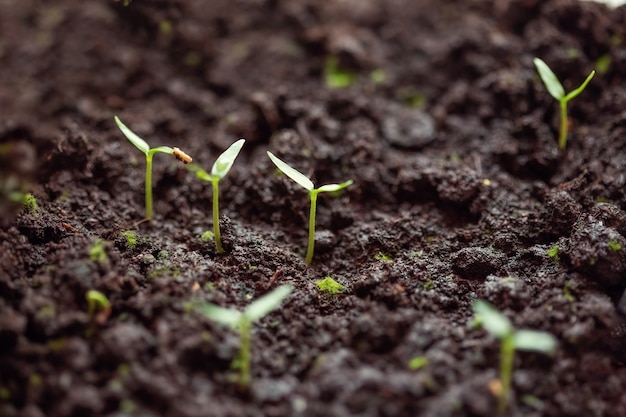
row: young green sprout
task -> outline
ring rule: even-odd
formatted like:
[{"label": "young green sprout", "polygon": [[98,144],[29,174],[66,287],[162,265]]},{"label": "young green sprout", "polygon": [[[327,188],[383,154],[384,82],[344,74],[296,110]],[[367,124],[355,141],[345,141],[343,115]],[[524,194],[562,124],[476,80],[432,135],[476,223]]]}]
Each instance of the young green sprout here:
[{"label": "young green sprout", "polygon": [[104,323],[108,318],[111,312],[111,305],[107,297],[102,293],[96,290],[90,290],[86,292],[85,298],[87,302],[88,310],[88,314],[90,318],[95,319],[96,322],[100,323]]},{"label": "young green sprout", "polygon": [[330,184],[324,185],[315,189],[313,182],[303,174],[298,171],[268,151],[267,153],[272,162],[286,175],[309,192],[311,203],[310,207],[309,230],[308,246],[305,259],[305,264],[311,264],[314,252],[315,222],[317,198],[318,194],[322,192],[335,192],[343,189],[354,183],[351,179],[340,184]]},{"label": "young green sprout", "polygon": [[545,62],[538,58],[534,58],[534,63],[540,76],[550,95],[559,102],[560,108],[560,121],[559,146],[561,149],[565,149],[567,141],[568,128],[567,105],[569,101],[577,96],[584,90],[595,74],[595,69],[591,72],[580,86],[574,90],[566,94],[562,85],[554,73]]},{"label": "young green sprout", "polygon": [[164,153],[172,155],[177,159],[186,164],[190,163],[192,159],[191,157],[176,147],[161,146],[156,148],[150,148],[148,143],[133,132],[125,125],[121,121],[116,115],[114,118],[117,125],[127,139],[146,156],[146,169],[145,192],[145,198],[146,220],[152,220],[153,216],[152,182],[152,160],[155,153]]},{"label": "young green sprout", "polygon": [[236,361],[239,372],[239,379],[238,383],[239,387],[242,391],[246,391],[250,387],[251,377],[250,373],[251,367],[251,330],[252,324],[256,322],[277,308],[286,297],[291,293],[292,289],[291,285],[281,285],[269,293],[254,301],[250,304],[241,312],[237,310],[224,308],[208,303],[201,303],[194,305],[195,310],[202,314],[206,317],[219,323],[230,326],[239,332],[240,342],[240,348],[238,360]]},{"label": "young green sprout", "polygon": [[527,351],[533,351],[551,354],[555,351],[557,344],[556,338],[551,334],[546,332],[530,330],[516,330],[513,326],[509,319],[488,302],[481,300],[477,300],[473,305],[473,309],[476,321],[479,324],[492,335],[501,340],[500,375],[500,384],[498,410],[500,414],[504,414],[507,404],[511,386],[511,381],[514,362],[514,354],[516,349]]},{"label": "young green sprout", "polygon": [[224,253],[221,241],[221,236],[219,224],[219,191],[218,187],[219,181],[227,175],[245,142],[245,139],[240,139],[234,143],[219,156],[212,167],[211,174],[196,166],[189,167],[191,171],[196,172],[196,176],[202,180],[212,183],[213,195],[213,215],[214,237],[218,253]]}]

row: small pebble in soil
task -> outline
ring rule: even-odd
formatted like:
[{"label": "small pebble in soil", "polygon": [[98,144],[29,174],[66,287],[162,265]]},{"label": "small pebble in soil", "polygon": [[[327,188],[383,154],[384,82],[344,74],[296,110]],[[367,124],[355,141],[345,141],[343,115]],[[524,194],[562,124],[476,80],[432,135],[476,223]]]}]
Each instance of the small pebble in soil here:
[{"label": "small pebble in soil", "polygon": [[491,274],[496,274],[502,267],[507,257],[501,252],[486,248],[478,247],[468,247],[460,250],[452,255],[452,260],[454,272],[460,276],[467,279],[482,280]]},{"label": "small pebble in soil", "polygon": [[387,114],[382,123],[382,132],[385,139],[393,145],[401,148],[410,149],[421,148],[430,143],[435,139],[435,125],[433,119],[426,113],[421,110],[407,107],[393,103],[387,105]]}]

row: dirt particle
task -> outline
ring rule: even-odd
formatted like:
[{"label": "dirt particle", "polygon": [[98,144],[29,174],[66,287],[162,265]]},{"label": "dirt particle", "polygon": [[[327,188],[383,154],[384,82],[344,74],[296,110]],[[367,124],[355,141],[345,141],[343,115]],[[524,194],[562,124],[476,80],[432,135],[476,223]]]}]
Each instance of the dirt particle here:
[{"label": "dirt particle", "polygon": [[452,262],[455,273],[464,278],[474,280],[484,280],[489,274],[495,274],[501,270],[506,260],[506,256],[502,253],[489,248],[475,247],[470,247],[459,250],[452,257]]}]

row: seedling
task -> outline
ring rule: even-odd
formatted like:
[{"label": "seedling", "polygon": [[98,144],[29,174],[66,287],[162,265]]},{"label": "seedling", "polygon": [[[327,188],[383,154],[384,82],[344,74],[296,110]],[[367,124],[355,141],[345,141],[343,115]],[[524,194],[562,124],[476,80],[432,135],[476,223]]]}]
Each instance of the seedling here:
[{"label": "seedling", "polygon": [[514,354],[516,349],[527,351],[533,351],[551,354],[555,351],[557,344],[556,338],[551,334],[546,332],[530,330],[516,330],[513,326],[509,319],[488,302],[481,300],[477,300],[473,305],[476,322],[481,325],[486,330],[501,341],[500,372],[500,378],[498,412],[503,415],[506,408],[510,391],[514,360]]},{"label": "seedling", "polygon": [[561,149],[565,149],[567,140],[568,128],[567,105],[569,101],[577,96],[584,90],[595,74],[595,69],[591,72],[580,86],[574,90],[566,94],[562,85],[554,73],[545,62],[538,58],[534,58],[534,63],[540,76],[550,95],[559,102],[560,108],[560,121],[559,146]]},{"label": "seedling", "polygon": [[379,252],[373,256],[377,260],[387,262],[393,262],[393,257],[389,255],[382,252]]},{"label": "seedling", "polygon": [[98,237],[94,242],[92,247],[90,248],[89,253],[90,260],[96,263],[102,264],[106,264],[109,260],[106,251],[106,242]]},{"label": "seedling", "polygon": [[104,323],[108,318],[111,312],[111,305],[107,297],[102,293],[98,291],[94,290],[88,290],[85,296],[87,302],[88,310],[88,314],[90,318],[95,320],[100,323]]},{"label": "seedling", "polygon": [[202,303],[194,305],[194,309],[208,318],[222,324],[230,326],[239,332],[240,342],[240,347],[239,356],[236,362],[239,373],[239,379],[238,383],[239,387],[242,391],[246,391],[250,387],[251,377],[250,373],[251,365],[251,328],[253,323],[257,322],[262,318],[274,310],[279,307],[280,303],[291,293],[292,289],[291,285],[281,285],[269,293],[256,300],[250,304],[241,312],[237,310],[224,308],[208,303]]},{"label": "seedling", "polygon": [[146,169],[145,192],[145,198],[146,220],[152,220],[153,216],[152,180],[152,160],[155,153],[164,153],[172,155],[177,159],[186,164],[190,163],[192,159],[191,157],[179,149],[166,146],[162,146],[155,148],[150,148],[149,144],[124,125],[116,115],[114,118],[117,125],[127,139],[146,156]]},{"label": "seedling", "polygon": [[411,358],[411,359],[408,364],[409,369],[412,370],[417,370],[422,368],[428,364],[428,359],[424,356],[418,356]]},{"label": "seedling", "polygon": [[214,232],[210,231],[211,230],[207,230],[201,234],[200,238],[203,243],[207,243],[213,240],[214,240]]},{"label": "seedling", "polygon": [[308,246],[305,259],[305,264],[310,264],[313,258],[314,250],[315,219],[316,213],[317,195],[322,192],[335,192],[344,189],[354,182],[349,180],[340,184],[330,184],[324,185],[315,189],[313,182],[303,174],[284,162],[268,151],[267,153],[272,162],[286,175],[309,192],[311,203],[310,207],[309,230]]},{"label": "seedling", "polygon": [[240,139],[234,143],[219,156],[212,167],[211,174],[196,166],[189,168],[195,172],[197,177],[202,180],[212,183],[213,195],[213,219],[214,237],[218,253],[225,253],[221,241],[221,236],[219,224],[219,181],[227,175],[245,142],[245,139]]},{"label": "seedling", "polygon": [[338,58],[335,56],[328,56],[325,62],[324,69],[324,74],[326,85],[330,88],[336,89],[348,87],[356,81],[356,75],[340,67]]}]

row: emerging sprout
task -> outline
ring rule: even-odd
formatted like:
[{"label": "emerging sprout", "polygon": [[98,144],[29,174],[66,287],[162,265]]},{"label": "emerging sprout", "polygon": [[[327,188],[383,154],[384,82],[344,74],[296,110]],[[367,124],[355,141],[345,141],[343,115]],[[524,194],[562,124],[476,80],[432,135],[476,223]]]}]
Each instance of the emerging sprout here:
[{"label": "emerging sprout", "polygon": [[305,261],[306,264],[310,264],[313,258],[314,250],[315,219],[316,213],[317,195],[322,192],[335,192],[344,189],[354,182],[349,180],[340,184],[330,184],[324,185],[315,189],[313,182],[303,174],[284,162],[268,151],[267,153],[272,162],[286,175],[309,192],[311,202],[310,209],[308,246]]},{"label": "emerging sprout", "polygon": [[109,260],[106,251],[106,241],[98,238],[94,241],[93,245],[89,250],[89,254],[90,260],[96,263],[102,264],[106,264]]},{"label": "emerging sprout", "polygon": [[196,176],[202,180],[212,183],[213,195],[213,215],[214,237],[218,253],[225,253],[221,241],[221,236],[219,224],[219,189],[218,187],[219,181],[227,175],[245,142],[245,139],[240,139],[234,143],[219,156],[212,167],[211,174],[196,166],[189,168],[196,173]]},{"label": "emerging sprout", "polygon": [[427,357],[423,356],[418,356],[411,358],[409,362],[408,361],[408,366],[410,370],[416,370],[420,369],[428,364],[428,360]]},{"label": "emerging sprout", "polygon": [[126,230],[121,233],[121,234],[125,240],[125,244],[126,250],[131,251],[132,251],[137,247],[138,243],[139,243],[138,238],[135,232],[131,230]]},{"label": "emerging sprout", "polygon": [[195,310],[212,320],[230,326],[239,331],[240,341],[240,350],[238,360],[236,361],[239,372],[239,388],[244,391],[248,389],[251,381],[250,371],[251,365],[251,326],[272,311],[279,307],[280,303],[291,293],[292,289],[291,285],[281,285],[269,293],[256,300],[250,304],[241,312],[237,310],[224,308],[208,303],[201,303],[194,306]]},{"label": "emerging sprout", "polygon": [[559,262],[559,253],[560,249],[558,244],[554,245],[547,250],[546,253],[554,262],[558,264]]},{"label": "emerging sprout", "polygon": [[554,73],[545,62],[538,58],[534,58],[534,63],[540,76],[550,95],[559,102],[560,108],[560,121],[559,146],[561,149],[565,149],[567,140],[568,123],[567,112],[567,104],[569,101],[577,96],[584,90],[595,74],[595,70],[591,72],[580,86],[574,90],[566,94],[562,85]]},{"label": "emerging sprout", "polygon": [[36,216],[38,216],[39,210],[38,204],[36,199],[32,193],[28,193],[23,195],[21,199],[24,211],[31,215]]},{"label": "emerging sprout", "polygon": [[96,322],[100,323],[104,323],[108,318],[111,312],[111,305],[107,297],[102,293],[98,291],[94,290],[88,290],[85,296],[87,302],[88,310],[88,314],[90,318],[95,319]]},{"label": "emerging sprout", "polygon": [[527,351],[534,351],[548,354],[552,354],[556,348],[557,344],[556,338],[551,334],[546,332],[529,330],[516,330],[507,317],[497,310],[494,306],[483,300],[477,300],[473,306],[476,322],[480,324],[486,330],[501,341],[500,373],[500,379],[498,413],[503,414],[506,408],[511,385],[511,380],[514,361],[514,354],[516,349]]},{"label": "emerging sprout", "polygon": [[185,163],[186,164],[192,161],[191,157],[179,149],[166,146],[162,146],[155,148],[150,148],[148,143],[133,132],[125,125],[121,121],[116,115],[114,118],[117,125],[127,139],[138,149],[145,154],[146,158],[145,202],[146,219],[150,221],[153,217],[152,181],[152,161],[154,153],[164,153],[172,155],[177,159]]},{"label": "emerging sprout", "polygon": [[356,75],[340,67],[338,58],[335,56],[328,56],[325,62],[324,69],[324,75],[327,87],[335,89],[348,87],[356,81]]}]

